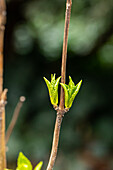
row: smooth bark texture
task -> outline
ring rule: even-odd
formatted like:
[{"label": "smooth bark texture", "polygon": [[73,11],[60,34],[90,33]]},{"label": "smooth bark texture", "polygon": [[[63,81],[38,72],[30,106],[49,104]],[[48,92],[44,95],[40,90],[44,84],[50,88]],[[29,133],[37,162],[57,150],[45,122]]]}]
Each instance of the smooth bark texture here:
[{"label": "smooth bark texture", "polygon": [[52,147],[51,154],[48,165],[47,170],[52,170],[56,159],[58,147],[59,139],[60,131],[62,120],[62,116],[59,114],[57,114],[55,126],[54,132],[53,141]]},{"label": "smooth bark texture", "polygon": [[4,170],[5,167],[6,169],[6,154],[5,139],[5,109],[6,99],[6,95],[8,90],[6,88],[2,93],[0,99],[0,170]]},{"label": "smooth bark texture", "polygon": [[[61,83],[65,83],[66,71],[66,67],[67,53],[67,49],[68,37],[69,27],[70,19],[71,11],[71,7],[72,3],[71,0],[67,0],[66,7],[65,20],[64,35],[63,47],[62,58],[61,74]],[[64,91],[62,85],[61,87],[60,100],[60,104],[59,106],[60,110],[64,110]]]},{"label": "smooth bark texture", "polygon": [[[5,2],[4,0],[0,0],[0,170],[4,170],[4,169],[6,166],[6,160],[5,145],[5,101],[2,97],[4,93],[3,91],[2,93],[3,89],[3,52],[4,36],[5,25],[6,19],[6,9]],[[5,94],[6,96],[6,92],[5,90]]]},{"label": "smooth bark texture", "polygon": [[[62,87],[61,86],[60,99],[60,103],[58,108],[57,109],[57,114],[55,126],[53,140],[52,148],[50,157],[49,162],[47,168],[47,170],[51,170],[53,169],[57,154],[59,139],[61,125],[63,117],[66,111],[64,107],[64,101],[65,103],[64,95],[64,91]],[[65,83],[66,72],[66,68],[67,52],[67,45],[68,39],[69,25],[70,21],[71,7],[72,3],[71,0],[67,0],[66,6],[65,21],[64,35],[63,48],[62,57],[61,74],[61,83]]]},{"label": "smooth bark texture", "polygon": [[23,96],[21,96],[18,103],[17,104],[17,105],[14,111],[12,119],[6,133],[6,139],[5,137],[6,141],[6,145],[10,137],[15,125],[17,120],[22,106],[25,100],[25,97]]}]

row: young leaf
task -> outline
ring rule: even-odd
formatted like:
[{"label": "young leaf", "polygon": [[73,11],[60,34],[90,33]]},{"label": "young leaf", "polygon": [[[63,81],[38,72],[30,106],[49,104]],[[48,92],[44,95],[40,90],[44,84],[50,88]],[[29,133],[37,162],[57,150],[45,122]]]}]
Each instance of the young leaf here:
[{"label": "young leaf", "polygon": [[65,96],[65,106],[66,108],[70,108],[71,107],[74,100],[77,94],[78,93],[81,86],[82,80],[75,86],[74,82],[73,82],[71,77],[69,75],[69,84],[67,85],[63,83],[60,83],[63,88],[64,88]]},{"label": "young leaf", "polygon": [[17,162],[17,166],[16,170],[32,170],[32,166],[30,161],[29,161],[27,157],[26,158],[22,152],[20,152],[18,158]]},{"label": "young leaf", "polygon": [[42,160],[41,163],[40,161],[34,169],[35,170],[41,170],[41,168],[43,164]]},{"label": "young leaf", "polygon": [[52,73],[51,75],[51,82],[49,81],[44,77],[44,79],[48,88],[49,92],[50,100],[52,105],[57,106],[58,102],[58,87],[61,76],[59,77],[55,80],[55,73],[54,76]]}]

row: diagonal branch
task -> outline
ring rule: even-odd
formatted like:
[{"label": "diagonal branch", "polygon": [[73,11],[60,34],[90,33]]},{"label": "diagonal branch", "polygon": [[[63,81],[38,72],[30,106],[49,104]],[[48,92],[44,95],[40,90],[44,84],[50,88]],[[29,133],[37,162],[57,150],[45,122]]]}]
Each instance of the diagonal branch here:
[{"label": "diagonal branch", "polygon": [[[64,91],[62,87],[61,86],[60,100],[59,109],[58,107],[56,121],[55,126],[53,140],[52,148],[50,157],[49,162],[47,168],[47,170],[51,170],[53,169],[57,154],[59,139],[60,132],[62,120],[65,113],[64,104]],[[71,0],[67,0],[66,6],[65,21],[64,36],[63,47],[62,58],[61,75],[61,83],[65,83],[66,70],[66,66],[67,52],[67,45],[68,39],[69,25],[70,21],[71,7],[72,3]]]},{"label": "diagonal branch", "polygon": [[16,108],[15,108],[13,116],[9,126],[6,133],[6,145],[8,142],[10,137],[15,125],[19,115],[21,108],[22,107],[25,100],[25,97],[23,96],[21,96],[18,103],[17,104]]}]

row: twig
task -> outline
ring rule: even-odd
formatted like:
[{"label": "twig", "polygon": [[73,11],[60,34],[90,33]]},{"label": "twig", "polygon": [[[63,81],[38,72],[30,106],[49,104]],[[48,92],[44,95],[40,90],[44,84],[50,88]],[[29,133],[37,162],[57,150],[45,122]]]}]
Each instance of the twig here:
[{"label": "twig", "polygon": [[23,96],[21,96],[18,103],[17,104],[13,114],[13,116],[9,126],[6,133],[6,145],[7,143],[8,142],[10,137],[15,125],[17,120],[22,106],[25,100],[25,97]]},{"label": "twig", "polygon": [[52,170],[56,159],[58,147],[59,137],[60,133],[60,129],[62,121],[62,117],[59,113],[56,118],[56,120],[54,132],[53,141],[51,153],[50,158],[48,165],[47,170]]},{"label": "twig", "polygon": [[[0,0],[0,97],[3,93],[2,94],[3,88],[3,50],[4,38],[4,34],[6,19],[6,9],[5,0]],[[3,105],[0,105],[0,170],[3,170],[6,166],[6,160],[5,145],[5,105],[1,104]]]},{"label": "twig", "polygon": [[6,8],[5,1],[4,0],[0,0],[0,93],[2,93],[3,87],[3,50],[4,38],[4,34],[6,19]]},{"label": "twig", "polygon": [[5,89],[2,93],[0,99],[0,170],[3,170],[6,166],[6,156],[5,141],[5,109],[6,99],[7,91],[9,90]]},{"label": "twig", "polygon": [[[66,69],[67,52],[67,47],[68,37],[69,27],[70,19],[71,11],[71,7],[72,3],[71,0],[67,0],[66,7],[65,21],[64,36],[63,46],[62,59],[61,74],[61,83],[65,83]],[[61,87],[60,100],[60,104],[59,106],[60,110],[64,110],[64,91],[62,85]]]},{"label": "twig", "polygon": [[[64,108],[64,91],[62,87],[61,86],[60,101],[59,108],[58,108],[56,120],[54,132],[52,148],[50,157],[49,162],[47,168],[47,170],[51,170],[53,169],[57,154],[59,139],[60,130],[63,117],[66,111]],[[68,38],[69,26],[70,20],[71,8],[72,2],[71,0],[67,0],[66,6],[65,21],[64,36],[63,47],[62,58],[61,75],[61,83],[65,83],[66,70],[66,66],[67,52],[67,46]]]}]

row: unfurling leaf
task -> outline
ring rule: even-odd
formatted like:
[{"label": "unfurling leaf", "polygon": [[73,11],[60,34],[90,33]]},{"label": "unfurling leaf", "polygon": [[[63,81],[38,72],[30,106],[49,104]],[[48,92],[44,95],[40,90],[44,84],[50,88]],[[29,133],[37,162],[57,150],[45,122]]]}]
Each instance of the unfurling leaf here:
[{"label": "unfurling leaf", "polygon": [[82,80],[75,86],[74,82],[73,82],[71,77],[69,75],[69,84],[67,85],[63,83],[60,83],[63,88],[64,88],[65,96],[65,106],[66,108],[70,108],[71,107],[74,100],[77,94],[78,93],[81,86]]},{"label": "unfurling leaf", "polygon": [[[28,158],[26,157],[25,156],[22,152],[20,152],[17,160],[17,166],[16,170],[32,170],[32,168],[33,170],[32,165]],[[40,161],[34,169],[35,170],[41,170],[41,168],[43,164],[42,160],[41,163]],[[13,169],[9,169],[5,168],[4,170],[11,170]]]},{"label": "unfurling leaf", "polygon": [[48,88],[49,92],[50,100],[52,105],[57,106],[58,102],[58,87],[61,76],[59,77],[55,80],[55,73],[54,76],[52,73],[51,75],[51,82],[49,81],[44,77],[44,79]]},{"label": "unfurling leaf", "polygon": [[41,170],[41,168],[43,164],[42,160],[41,163],[40,161],[34,169],[35,170]]},{"label": "unfurling leaf", "polygon": [[16,170],[32,170],[32,166],[30,161],[29,161],[27,157],[26,158],[22,152],[20,152],[18,158],[17,162],[17,166]]}]

